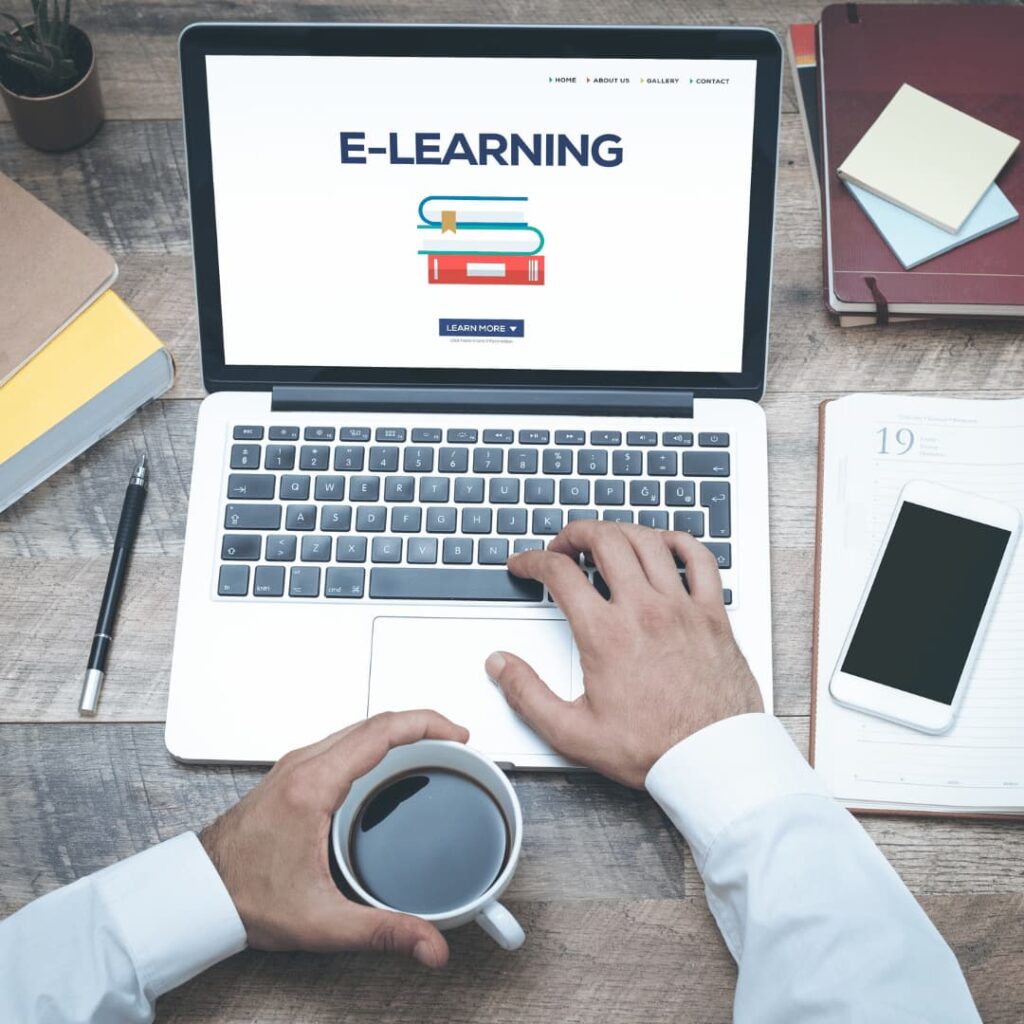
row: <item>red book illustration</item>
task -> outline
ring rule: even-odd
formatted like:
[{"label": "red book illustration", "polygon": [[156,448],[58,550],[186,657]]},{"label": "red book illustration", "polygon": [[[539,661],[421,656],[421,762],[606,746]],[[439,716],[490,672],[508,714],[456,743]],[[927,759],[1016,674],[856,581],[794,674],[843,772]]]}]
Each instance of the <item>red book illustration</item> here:
[{"label": "red book illustration", "polygon": [[544,285],[544,255],[455,255],[431,254],[427,258],[428,282],[432,284],[487,284]]}]

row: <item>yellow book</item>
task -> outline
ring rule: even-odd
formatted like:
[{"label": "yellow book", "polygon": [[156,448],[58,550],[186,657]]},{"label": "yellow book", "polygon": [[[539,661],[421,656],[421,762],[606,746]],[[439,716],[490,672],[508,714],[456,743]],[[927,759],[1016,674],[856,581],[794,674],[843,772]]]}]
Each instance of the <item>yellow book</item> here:
[{"label": "yellow book", "polygon": [[166,391],[173,381],[173,364],[169,351],[112,290],[107,291],[66,327],[0,388],[0,510],[4,509],[129,418],[137,409]]}]

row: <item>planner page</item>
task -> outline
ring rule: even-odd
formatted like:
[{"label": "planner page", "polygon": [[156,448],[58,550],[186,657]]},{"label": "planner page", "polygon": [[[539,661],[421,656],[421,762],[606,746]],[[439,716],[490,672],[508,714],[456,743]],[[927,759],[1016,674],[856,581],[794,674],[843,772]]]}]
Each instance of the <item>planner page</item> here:
[{"label": "planner page", "polygon": [[912,480],[929,481],[1024,508],[1024,400],[970,400],[854,394],[827,405],[824,420],[824,463],[821,484],[821,536],[816,684],[816,717],[812,758],[836,797],[851,807],[924,809],[938,811],[1017,813],[1024,808],[1024,546],[1018,546],[971,677],[957,720],[950,732],[936,737],[839,706],[830,695],[829,683],[902,487]]}]

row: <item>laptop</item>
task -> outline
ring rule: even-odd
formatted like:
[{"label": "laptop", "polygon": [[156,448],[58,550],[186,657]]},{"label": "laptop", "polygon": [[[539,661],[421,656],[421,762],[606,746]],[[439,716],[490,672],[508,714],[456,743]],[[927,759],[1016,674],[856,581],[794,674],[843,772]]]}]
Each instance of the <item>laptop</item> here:
[{"label": "laptop", "polygon": [[540,583],[513,578],[504,567],[510,553],[542,546],[574,519],[602,519],[691,532],[716,554],[733,631],[771,707],[772,683],[766,428],[762,409],[767,343],[781,68],[780,42],[768,30],[723,28],[196,24],[183,31],[180,52],[199,327],[206,398],[199,411],[166,724],[166,745],[177,759],[199,762],[265,762],[382,710],[430,707],[469,727],[473,745],[512,769],[569,767],[511,712],[484,673],[483,660],[497,647],[517,652],[566,700],[584,692],[578,656],[566,619]]}]

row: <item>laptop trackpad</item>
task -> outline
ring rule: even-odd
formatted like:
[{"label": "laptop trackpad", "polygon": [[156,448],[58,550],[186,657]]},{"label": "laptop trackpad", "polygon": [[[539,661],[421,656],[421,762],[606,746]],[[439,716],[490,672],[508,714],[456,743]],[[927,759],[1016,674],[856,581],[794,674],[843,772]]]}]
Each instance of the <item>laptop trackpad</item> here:
[{"label": "laptop trackpad", "polygon": [[483,664],[493,650],[506,650],[525,658],[557,695],[569,700],[574,655],[571,631],[566,621],[546,619],[483,619],[379,617],[374,620],[368,713],[430,707],[470,730],[470,745],[490,755],[549,754],[554,752],[528,729],[507,705],[500,691],[487,677]]}]

